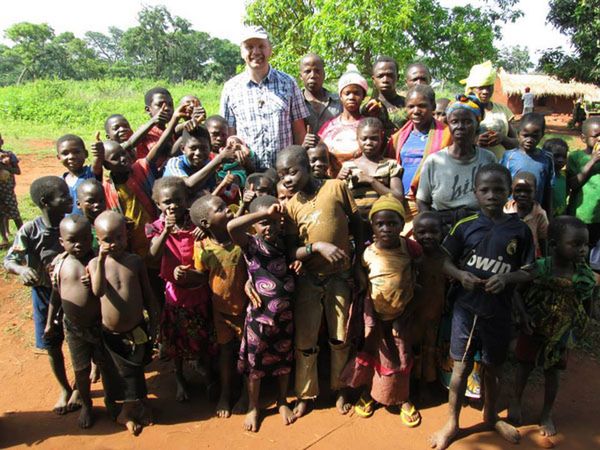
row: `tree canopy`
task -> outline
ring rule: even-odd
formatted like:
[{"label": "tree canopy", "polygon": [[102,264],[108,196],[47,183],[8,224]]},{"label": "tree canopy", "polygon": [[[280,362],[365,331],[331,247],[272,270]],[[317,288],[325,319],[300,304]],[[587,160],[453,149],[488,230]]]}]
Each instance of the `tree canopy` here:
[{"label": "tree canopy", "polygon": [[229,41],[212,37],[206,33],[194,30],[187,20],[170,14],[164,6],[143,7],[138,16],[138,25],[126,30],[110,27],[107,34],[94,31],[86,32],[84,40],[69,32],[57,35],[49,25],[23,22],[11,26],[5,32],[5,37],[13,43],[9,46],[0,46],[0,84],[8,84],[36,78],[83,79],[93,79],[107,77],[118,77],[137,78],[145,77],[178,81],[186,80],[223,81],[235,74],[236,68],[241,62],[238,46]]},{"label": "tree canopy", "polygon": [[530,58],[529,51],[527,46],[520,46],[519,45],[501,49],[498,56],[497,65],[503,68],[510,73],[524,73],[533,68],[534,65]]},{"label": "tree canopy", "polygon": [[469,5],[462,7],[444,8],[435,0],[315,0],[254,0],[247,5],[246,23],[264,26],[275,46],[274,65],[291,73],[296,73],[299,59],[309,51],[318,53],[327,61],[329,74],[335,77],[340,75],[349,62],[355,63],[365,74],[369,73],[374,59],[378,55],[394,56],[400,67],[417,60],[427,63],[436,78],[454,80],[464,78],[473,64],[498,57],[493,38],[499,35],[501,22],[517,20],[521,13],[515,7],[519,0],[487,0],[480,9]]},{"label": "tree canopy", "polygon": [[545,72],[566,80],[573,79],[586,82],[600,83],[600,8],[597,0],[552,0],[549,2],[550,10],[546,20],[554,26],[563,34],[570,37],[571,42],[574,52],[567,52],[559,48],[547,49],[539,60],[539,69]]}]

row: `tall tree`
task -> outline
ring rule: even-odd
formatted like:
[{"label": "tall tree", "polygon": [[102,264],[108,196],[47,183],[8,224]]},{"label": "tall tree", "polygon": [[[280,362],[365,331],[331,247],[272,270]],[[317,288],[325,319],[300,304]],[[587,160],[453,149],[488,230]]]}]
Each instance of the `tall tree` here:
[{"label": "tall tree", "polygon": [[529,51],[527,46],[520,47],[520,45],[504,48],[500,50],[497,62],[497,65],[503,68],[508,72],[513,73],[525,73],[534,67],[534,65],[530,58]]},{"label": "tall tree", "polygon": [[437,0],[279,0],[254,0],[248,4],[246,11],[246,22],[263,26],[269,33],[275,46],[274,64],[291,73],[296,73],[299,57],[311,50],[320,54],[327,60],[328,70],[335,77],[342,73],[347,63],[353,62],[366,74],[370,69],[373,59],[378,55],[385,54],[395,57],[401,67],[416,59],[431,63],[435,77],[457,79],[467,73],[471,64],[496,56],[493,40],[499,30],[496,25],[499,21],[514,20],[520,12],[512,9],[519,0],[486,0],[486,8],[476,8],[469,6],[449,9],[441,7]]},{"label": "tall tree", "polygon": [[586,82],[600,83],[600,6],[597,0],[553,0],[549,1],[550,11],[546,20],[557,28],[561,33],[569,37],[574,51],[568,53],[559,48],[547,49],[539,60],[539,68],[543,71],[557,76],[565,80],[574,79]]},{"label": "tall tree", "polygon": [[45,72],[45,66],[48,61],[48,48],[54,36],[54,30],[47,24],[34,24],[26,22],[22,22],[13,25],[5,31],[5,37],[14,42],[14,44],[8,53],[20,59],[23,68],[18,78],[19,83],[27,74],[32,78],[36,78],[42,76]]}]

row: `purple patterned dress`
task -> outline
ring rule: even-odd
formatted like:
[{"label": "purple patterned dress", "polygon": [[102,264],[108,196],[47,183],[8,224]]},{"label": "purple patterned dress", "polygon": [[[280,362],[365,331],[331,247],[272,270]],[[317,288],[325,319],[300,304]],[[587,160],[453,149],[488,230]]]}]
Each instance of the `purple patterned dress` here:
[{"label": "purple patterned dress", "polygon": [[261,238],[249,235],[249,242],[244,254],[247,263],[248,273],[256,291],[260,296],[262,303],[257,309],[250,302],[248,306],[238,363],[238,369],[254,380],[266,376],[276,376],[288,374],[291,370],[293,359],[293,319],[292,296],[294,289],[294,278],[287,264],[284,250],[266,242]]}]

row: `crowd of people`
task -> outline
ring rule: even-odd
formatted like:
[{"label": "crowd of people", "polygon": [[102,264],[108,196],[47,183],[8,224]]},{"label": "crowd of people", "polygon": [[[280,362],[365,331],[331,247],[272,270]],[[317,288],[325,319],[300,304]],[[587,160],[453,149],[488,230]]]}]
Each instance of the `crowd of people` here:
[{"label": "crowd of people", "polygon": [[[491,100],[496,73],[489,61],[472,67],[463,92],[452,99],[436,98],[427,66],[417,62],[405,70],[406,95],[397,92],[399,70],[393,57],[378,57],[371,68],[373,89],[353,65],[338,80],[336,94],[324,88],[325,62],[314,53],[300,60],[301,90],[291,76],[270,67],[271,45],[263,28],[248,27],[240,48],[246,69],[223,86],[220,115],[208,116],[196,95],[185,95],[176,107],[167,88],[150,89],[143,100],[150,120],[134,131],[126,117],[113,113],[105,121],[106,138],[87,145],[78,135],[66,134],[56,141],[56,153],[67,172],[37,178],[29,192],[41,215],[22,225],[14,190],[19,158],[5,149],[0,152],[0,239],[8,246],[8,219],[19,227],[3,266],[31,287],[36,347],[46,350],[61,393],[54,410],[60,415],[80,408],[79,425],[87,429],[94,421],[89,385],[102,379],[107,413],[135,435],[153,421],[143,371],[155,353],[174,362],[177,401],[190,400],[185,370],[195,370],[211,385],[216,373],[220,390],[215,415],[225,419],[235,411],[245,411],[244,430],[259,431],[261,380],[276,378],[278,411],[287,426],[308,413],[319,392],[318,354],[322,345],[329,346],[329,383],[340,415],[351,411],[367,419],[382,405],[396,411],[406,428],[421,424],[413,390],[427,392],[436,380],[450,389],[448,423],[431,437],[432,448],[445,449],[457,435],[464,396],[484,398],[483,420],[507,440],[518,442],[523,389],[534,366],[543,367],[546,389],[539,430],[547,437],[557,433],[551,416],[561,370],[566,368],[569,352],[595,313],[597,255],[600,225],[600,118],[587,118],[582,127],[583,150],[569,149],[564,139],[545,140],[545,120],[539,113],[525,113],[516,128],[510,109]],[[500,419],[496,408],[501,370],[510,352],[519,363],[508,419]],[[76,382],[69,383],[62,348],[66,339]],[[288,404],[291,379],[296,401]]]}]

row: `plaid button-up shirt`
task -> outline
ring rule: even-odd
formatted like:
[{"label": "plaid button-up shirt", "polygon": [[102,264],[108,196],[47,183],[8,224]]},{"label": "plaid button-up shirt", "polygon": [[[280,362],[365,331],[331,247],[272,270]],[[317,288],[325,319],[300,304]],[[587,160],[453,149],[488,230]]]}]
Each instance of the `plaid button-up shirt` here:
[{"label": "plaid button-up shirt", "polygon": [[292,77],[271,67],[266,77],[259,83],[254,82],[246,71],[236,76],[225,83],[221,96],[221,103],[220,108],[221,114],[227,121],[229,126],[236,128],[236,133],[255,153],[255,162],[258,170],[263,170],[275,166],[276,157],[278,152],[285,147],[293,144],[292,123],[296,120],[305,118],[309,116],[309,112],[305,104],[303,95]]}]

